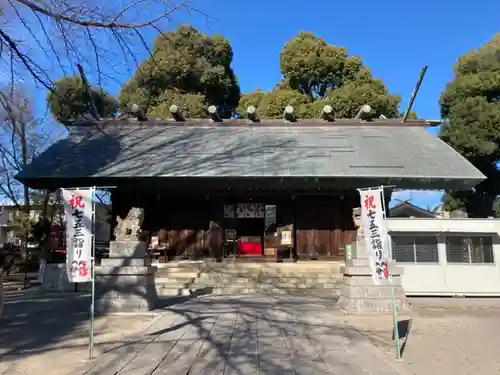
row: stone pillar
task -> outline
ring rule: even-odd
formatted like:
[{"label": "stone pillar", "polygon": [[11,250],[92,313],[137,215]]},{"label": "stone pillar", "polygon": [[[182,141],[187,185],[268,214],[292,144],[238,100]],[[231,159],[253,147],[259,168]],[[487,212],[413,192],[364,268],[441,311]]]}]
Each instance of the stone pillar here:
[{"label": "stone pillar", "polygon": [[357,229],[356,243],[352,245],[352,252],[350,257],[346,259],[346,265],[340,269],[343,274],[343,283],[340,289],[339,305],[343,312],[349,314],[380,313],[391,313],[393,310],[392,287],[395,287],[396,301],[399,313],[408,313],[410,309],[405,296],[401,281],[401,276],[403,272],[402,268],[396,267],[395,262],[391,265],[392,277],[392,282],[385,280],[381,280],[379,286],[373,282],[371,270],[368,257],[364,244],[365,240],[361,220],[361,208],[353,208],[353,214],[354,223]]},{"label": "stone pillar", "polygon": [[154,279],[156,268],[151,265],[151,258],[146,255],[147,243],[138,240],[138,235],[143,217],[143,211],[133,208],[124,220],[119,219],[115,232],[116,240],[110,242],[109,258],[102,259],[101,265],[96,267],[96,310],[100,312],[137,312],[148,311],[154,308],[158,301]]}]

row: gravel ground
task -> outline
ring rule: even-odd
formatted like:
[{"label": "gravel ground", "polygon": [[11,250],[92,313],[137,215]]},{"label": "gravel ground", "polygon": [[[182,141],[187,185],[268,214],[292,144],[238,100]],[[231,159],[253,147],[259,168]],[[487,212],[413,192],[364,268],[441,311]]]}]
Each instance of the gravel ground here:
[{"label": "gravel ground", "polygon": [[[400,317],[400,321],[410,321],[408,334],[401,361],[395,361],[395,345],[392,339],[392,317],[347,317],[346,321],[368,336],[388,357],[393,359],[398,369],[407,374],[471,375],[476,374],[487,375],[500,373],[500,337],[499,333],[500,321],[500,299],[411,298],[413,310],[412,316]],[[404,328],[409,325],[399,323],[404,334]],[[403,345],[406,341],[403,337],[402,341]]]}]

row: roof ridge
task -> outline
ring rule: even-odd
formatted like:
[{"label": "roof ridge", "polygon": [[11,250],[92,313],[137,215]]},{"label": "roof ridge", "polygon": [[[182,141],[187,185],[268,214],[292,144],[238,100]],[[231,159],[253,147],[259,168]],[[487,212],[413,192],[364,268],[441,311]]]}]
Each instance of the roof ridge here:
[{"label": "roof ridge", "polygon": [[222,127],[230,126],[249,127],[264,127],[273,126],[296,127],[319,126],[329,127],[344,126],[367,126],[410,127],[426,127],[437,126],[442,122],[422,119],[402,121],[400,118],[392,119],[375,119],[368,121],[360,119],[336,119],[333,121],[328,121],[321,119],[299,119],[293,122],[288,122],[281,119],[262,119],[258,122],[253,122],[246,119],[227,119],[220,122],[214,122],[210,119],[204,119],[200,118],[194,119],[188,119],[184,121],[177,121],[173,119],[150,118],[144,121],[141,121],[135,118],[103,118],[99,120],[91,120],[68,122],[64,125],[71,126],[92,126],[105,125],[140,126],[156,125],[171,126],[199,126]]}]

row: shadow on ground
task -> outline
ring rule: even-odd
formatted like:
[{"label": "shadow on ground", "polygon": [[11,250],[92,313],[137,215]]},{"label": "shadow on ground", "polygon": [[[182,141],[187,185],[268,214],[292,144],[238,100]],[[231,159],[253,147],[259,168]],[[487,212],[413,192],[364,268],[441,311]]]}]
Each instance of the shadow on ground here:
[{"label": "shadow on ground", "polygon": [[[25,290],[17,290],[22,285],[8,284],[5,293],[5,309],[3,318],[0,322],[0,363],[7,363],[20,360],[24,357],[31,356],[49,351],[56,345],[65,342],[69,337],[83,339],[88,337],[89,316],[90,302],[90,293],[41,293],[37,287]],[[204,288],[195,291],[191,296],[183,296],[165,298],[161,299],[157,307],[164,312],[172,312],[194,323],[189,323],[203,335],[203,323],[196,320],[199,315],[204,313],[203,309],[212,306],[208,300],[191,311],[178,308],[213,292],[212,288]],[[252,301],[245,298],[233,300],[226,308],[232,311],[246,311],[240,315],[255,319],[263,319],[271,324],[274,311],[268,301],[264,303]],[[333,311],[337,297],[327,298],[300,297],[285,295],[277,299],[267,296],[273,300],[279,301],[280,307],[289,314],[297,314],[301,311],[311,310],[311,305],[324,304],[326,300]],[[103,351],[109,351],[115,348],[137,341],[134,337],[118,342],[110,342],[103,346]],[[145,294],[144,289],[138,288],[127,288],[126,293],[144,298]],[[215,347],[221,346],[219,342],[214,342]],[[116,285],[111,279],[110,285]],[[124,292],[119,289],[115,292]],[[274,286],[279,289],[279,284]]]},{"label": "shadow on ground", "polygon": [[43,351],[45,347],[69,335],[78,327],[84,324],[88,324],[90,296],[85,294],[68,293],[60,294],[40,294],[36,288],[25,290],[17,290],[17,288],[7,288],[5,295],[5,307],[3,319],[0,323],[0,362],[4,363],[14,358],[17,359],[21,356]]},{"label": "shadow on ground", "polygon": [[[229,296],[198,295],[165,299],[160,312],[164,323],[154,323],[146,332],[106,343],[97,359],[82,364],[74,374],[99,375],[127,373],[138,367],[137,374],[160,374],[170,368],[172,374],[202,373],[225,374],[253,374],[258,370],[262,374],[283,374],[292,372],[308,374],[324,374],[334,365],[342,372],[356,374],[361,370],[357,361],[344,360],[338,355],[334,364],[331,358],[326,358],[321,349],[327,341],[341,347],[365,340],[359,333],[342,323],[336,305],[321,298],[290,296],[268,296],[261,295]],[[7,295],[5,320],[0,324],[0,362],[5,363],[25,357],[50,351],[53,345],[71,335],[77,328],[88,324],[89,296],[84,294],[40,295],[34,291],[10,291]],[[80,335],[87,336],[89,331],[79,329]],[[297,353],[294,359],[285,353]],[[169,323],[164,322],[168,315]]]},{"label": "shadow on ground", "polygon": [[[119,374],[123,373],[152,374],[170,373],[175,374],[289,374],[328,374],[333,370],[354,375],[362,373],[361,361],[354,356],[354,351],[346,348],[366,341],[363,336],[346,324],[341,324],[341,316],[333,304],[324,303],[322,299],[306,297],[266,296],[260,294],[239,296],[210,296],[191,299],[186,298],[164,309],[171,317],[169,324],[154,326],[141,338],[110,350],[94,363],[87,363],[77,374]],[[364,355],[369,356],[371,350],[365,350]]]}]

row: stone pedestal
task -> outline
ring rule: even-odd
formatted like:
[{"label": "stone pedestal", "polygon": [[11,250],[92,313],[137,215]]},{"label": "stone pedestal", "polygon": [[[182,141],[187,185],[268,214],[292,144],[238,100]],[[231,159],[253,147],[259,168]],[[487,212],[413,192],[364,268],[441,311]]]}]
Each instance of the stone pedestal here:
[{"label": "stone pedestal", "polygon": [[392,287],[395,287],[396,303],[399,313],[404,314],[408,314],[411,310],[405,296],[401,281],[401,276],[403,273],[403,269],[392,264],[390,269],[392,272],[392,282],[385,280],[381,280],[379,286],[373,282],[370,265],[367,257],[363,252],[364,248],[357,249],[354,244],[351,258],[346,259],[346,265],[340,269],[343,274],[343,282],[340,288],[339,306],[345,314],[384,313],[392,313],[393,309]]},{"label": "stone pedestal", "polygon": [[66,263],[56,263],[54,264],[46,264],[43,272],[43,276],[42,283],[40,289],[45,292],[74,292],[77,290],[86,290],[88,284],[90,287],[90,283],[80,284],[75,284],[70,282],[67,275],[66,267]]},{"label": "stone pedestal", "polygon": [[151,258],[146,257],[146,243],[138,240],[124,240],[120,241],[110,241],[110,247],[109,258],[101,260],[101,265],[96,267],[96,310],[100,312],[137,312],[148,311],[154,308],[158,301],[158,296],[156,292],[154,276],[156,268],[151,265]]}]

